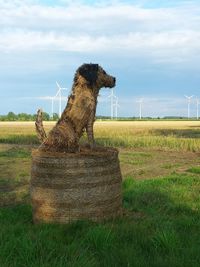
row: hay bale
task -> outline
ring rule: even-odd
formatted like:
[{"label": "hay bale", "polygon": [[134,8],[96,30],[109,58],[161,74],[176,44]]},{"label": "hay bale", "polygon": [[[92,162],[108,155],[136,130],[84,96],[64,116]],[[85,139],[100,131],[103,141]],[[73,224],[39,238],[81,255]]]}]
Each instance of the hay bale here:
[{"label": "hay bale", "polygon": [[78,153],[59,153],[45,152],[37,150],[32,150],[31,188],[30,186],[34,222],[50,222],[67,223],[71,221],[82,219],[89,219],[95,221],[99,221],[121,215],[122,211],[121,179],[121,175],[118,157],[118,151],[113,148],[99,148],[94,151],[85,149]]}]

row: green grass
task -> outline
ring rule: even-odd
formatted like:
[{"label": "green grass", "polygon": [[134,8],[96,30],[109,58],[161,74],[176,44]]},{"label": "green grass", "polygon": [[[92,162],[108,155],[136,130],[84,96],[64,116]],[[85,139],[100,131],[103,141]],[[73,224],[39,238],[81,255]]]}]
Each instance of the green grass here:
[{"label": "green grass", "polygon": [[20,205],[1,208],[0,213],[0,226],[1,230],[0,235],[0,266],[5,267],[10,266],[14,267],[28,266],[33,267],[54,266],[58,267],[65,266],[98,266],[102,267],[112,266],[165,267],[172,266],[177,267],[200,266],[200,243],[199,239],[200,229],[200,199],[199,195],[200,185],[200,180],[198,176],[182,175],[175,174],[157,179],[139,181],[135,180],[130,177],[126,179],[123,184],[123,203],[125,210],[125,215],[121,218],[102,223],[94,223],[86,221],[80,221],[67,225],[46,224],[34,225],[32,222],[32,211],[29,205]]},{"label": "green grass", "polygon": [[35,134],[23,135],[15,134],[9,135],[5,134],[5,135],[0,136],[0,143],[5,144],[17,144],[30,145],[39,144],[39,141],[36,135]]},{"label": "green grass", "polygon": [[31,154],[30,148],[29,150],[24,148],[13,147],[5,151],[0,151],[0,158],[4,157],[11,158],[30,158]]},{"label": "green grass", "polygon": [[31,152],[30,147],[26,147],[18,146],[11,147],[10,145],[1,145],[0,148],[0,207],[11,204],[23,202],[29,198],[28,192],[30,176],[30,160]]},{"label": "green grass", "polygon": [[175,163],[166,163],[162,165],[162,168],[166,169],[170,169],[181,166],[181,164]]},{"label": "green grass", "polygon": [[129,152],[125,152],[121,154],[120,154],[119,158],[121,163],[131,164],[136,165],[144,164],[146,160],[147,160],[151,157],[152,157],[151,153],[140,152],[136,152],[133,151]]},{"label": "green grass", "polygon": [[186,171],[193,173],[198,174],[200,174],[200,166],[195,166],[190,168]]}]

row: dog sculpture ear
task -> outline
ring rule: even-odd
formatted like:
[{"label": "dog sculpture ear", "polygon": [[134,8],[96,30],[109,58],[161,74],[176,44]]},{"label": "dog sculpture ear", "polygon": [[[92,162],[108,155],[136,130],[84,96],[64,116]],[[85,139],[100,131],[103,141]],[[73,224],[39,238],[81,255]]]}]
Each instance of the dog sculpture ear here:
[{"label": "dog sculpture ear", "polygon": [[82,65],[79,69],[79,74],[85,78],[88,82],[90,86],[92,86],[96,83],[97,77],[98,68],[98,64],[86,64]]}]

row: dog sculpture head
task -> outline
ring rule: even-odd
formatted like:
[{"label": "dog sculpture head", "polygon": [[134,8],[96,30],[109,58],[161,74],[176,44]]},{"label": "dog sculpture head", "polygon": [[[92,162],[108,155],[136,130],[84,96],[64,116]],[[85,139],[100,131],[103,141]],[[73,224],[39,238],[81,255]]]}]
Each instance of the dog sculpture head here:
[{"label": "dog sculpture head", "polygon": [[79,66],[78,72],[81,76],[85,78],[87,82],[90,87],[94,88],[94,87],[99,89],[103,87],[109,87],[111,88],[115,86],[116,78],[107,74],[104,69],[97,64],[93,64],[91,63],[89,64],[83,64],[80,68]]}]

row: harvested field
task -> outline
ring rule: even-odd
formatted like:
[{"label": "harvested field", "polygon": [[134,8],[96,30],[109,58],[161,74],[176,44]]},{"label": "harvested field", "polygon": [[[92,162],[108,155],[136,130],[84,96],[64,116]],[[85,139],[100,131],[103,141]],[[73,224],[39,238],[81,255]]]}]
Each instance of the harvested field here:
[{"label": "harvested field", "polygon": [[[112,122],[106,121],[97,121],[95,124],[95,135],[97,144],[105,146],[123,147],[130,148],[143,148],[184,151],[200,151],[200,126],[198,121],[142,121],[126,122],[116,121]],[[0,125],[0,143],[27,144],[39,144],[34,129],[34,122],[2,122]],[[55,122],[46,122],[44,125],[47,132],[52,128]],[[84,142],[85,137],[84,135],[81,142]]]}]

